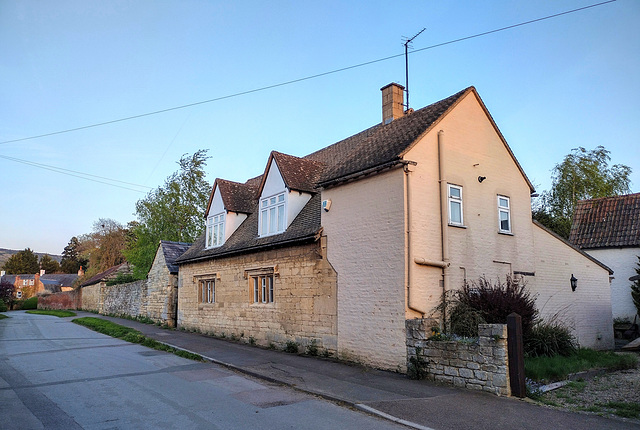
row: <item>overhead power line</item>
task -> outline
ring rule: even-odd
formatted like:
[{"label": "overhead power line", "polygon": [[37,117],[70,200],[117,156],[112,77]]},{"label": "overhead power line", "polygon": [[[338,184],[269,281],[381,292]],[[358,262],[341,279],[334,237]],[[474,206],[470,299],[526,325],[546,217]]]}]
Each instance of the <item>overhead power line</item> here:
[{"label": "overhead power line", "polygon": [[[252,89],[214,98],[192,103],[121,118],[63,130],[17,139],[0,142],[0,144],[14,143],[83,130],[131,120],[196,106],[215,102],[289,85],[345,71],[370,65],[403,56],[405,53],[401,53],[377,59],[320,73],[262,87]],[[413,50],[411,54],[440,47],[451,44],[511,29],[581,11],[615,2],[615,0],[606,1],[558,13],[512,25],[464,37]]]},{"label": "overhead power line", "polygon": [[[148,192],[116,184],[117,183],[143,188],[149,190],[153,188],[147,186],[123,181],[72,170],[30,161],[8,156],[0,155],[0,158],[28,165],[66,175],[75,177],[86,180],[116,187],[142,193]],[[97,178],[99,179],[92,179]],[[109,181],[111,182],[104,182]]]}]

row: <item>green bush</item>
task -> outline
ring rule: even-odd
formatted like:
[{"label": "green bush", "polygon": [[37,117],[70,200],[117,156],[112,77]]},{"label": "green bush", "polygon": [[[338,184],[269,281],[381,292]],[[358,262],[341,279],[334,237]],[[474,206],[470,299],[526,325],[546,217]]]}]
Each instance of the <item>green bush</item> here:
[{"label": "green bush", "polygon": [[116,277],[106,282],[106,286],[110,286],[128,283],[136,281],[136,278],[131,274],[130,274],[119,272]]},{"label": "green bush", "polygon": [[299,349],[299,346],[297,342],[293,341],[287,341],[285,346],[284,351],[288,353],[298,353]]},{"label": "green bush", "polygon": [[6,312],[8,309],[8,307],[6,303],[2,300],[0,300],[0,312]]},{"label": "green bush", "polygon": [[569,327],[558,321],[553,319],[549,321],[542,321],[533,326],[530,332],[524,339],[524,347],[526,355],[532,357],[544,356],[551,357],[559,355],[567,357],[573,354],[577,351],[577,342]]},{"label": "green bush", "polygon": [[25,300],[22,304],[21,309],[24,310],[33,310],[37,309],[38,300],[37,296],[35,296]]}]

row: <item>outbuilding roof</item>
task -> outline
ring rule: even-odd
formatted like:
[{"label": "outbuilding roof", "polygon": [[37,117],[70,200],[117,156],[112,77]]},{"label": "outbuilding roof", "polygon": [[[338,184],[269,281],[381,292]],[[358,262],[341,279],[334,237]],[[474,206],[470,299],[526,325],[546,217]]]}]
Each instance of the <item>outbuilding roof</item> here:
[{"label": "outbuilding roof", "polygon": [[569,241],[579,247],[585,249],[616,247],[640,247],[640,193],[588,200],[579,201],[576,205]]},{"label": "outbuilding roof", "polygon": [[160,241],[160,247],[162,250],[167,268],[171,274],[178,274],[178,267],[175,263],[176,259],[189,249],[192,244],[190,243],[167,241]]}]

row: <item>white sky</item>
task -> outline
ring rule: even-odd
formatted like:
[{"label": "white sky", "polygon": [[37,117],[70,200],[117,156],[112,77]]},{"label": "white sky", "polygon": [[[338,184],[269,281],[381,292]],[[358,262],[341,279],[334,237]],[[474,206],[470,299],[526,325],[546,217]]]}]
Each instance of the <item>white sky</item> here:
[{"label": "white sky", "polygon": [[[376,1],[348,2],[145,0],[117,1],[54,1],[4,0],[0,2],[0,142],[50,133],[221,97],[403,53],[402,38],[427,28],[413,43],[414,50],[597,3],[593,0],[521,1]],[[640,1],[619,1],[469,40],[417,52],[410,56],[410,103],[416,110],[474,84],[531,181],[540,192],[551,186],[551,170],[572,148],[602,145],[611,151],[612,162],[632,166],[632,191],[640,192],[640,78]],[[208,181],[218,177],[242,182],[263,172],[270,150],[302,156],[377,124],[381,119],[381,87],[391,82],[404,83],[404,57],[397,58],[281,87],[109,125],[13,143],[0,143],[0,157],[11,157],[157,188],[176,168],[181,155],[209,148]],[[135,202],[146,194],[60,174],[0,158],[0,248],[25,249],[60,254],[72,236],[90,232],[93,221],[110,217],[124,223],[134,219]]]}]

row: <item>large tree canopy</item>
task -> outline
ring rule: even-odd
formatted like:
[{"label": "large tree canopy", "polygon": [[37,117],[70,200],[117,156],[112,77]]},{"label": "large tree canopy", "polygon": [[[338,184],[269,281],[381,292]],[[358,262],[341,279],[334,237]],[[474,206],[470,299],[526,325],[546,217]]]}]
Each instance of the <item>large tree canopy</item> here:
[{"label": "large tree canopy", "polygon": [[568,238],[577,201],[626,194],[630,192],[630,180],[631,168],[625,165],[617,164],[609,167],[610,152],[601,145],[592,150],[587,151],[584,147],[575,148],[558,164],[553,168],[552,185],[552,190],[543,192],[534,208],[534,218],[563,237]]},{"label": "large tree canopy", "polygon": [[29,247],[24,250],[18,252],[10,257],[5,263],[3,267],[7,274],[32,274],[39,273],[40,269],[37,256]]},{"label": "large tree canopy", "polygon": [[132,235],[128,247],[124,252],[128,262],[134,266],[134,275],[138,278],[144,278],[150,268],[160,240],[165,240],[185,242],[193,242],[201,233],[204,227],[204,213],[208,200],[211,185],[206,181],[204,169],[208,158],[205,150],[200,150],[190,156],[185,153],[178,162],[180,168],[165,180],[165,184],[152,191],[144,198],[138,201],[136,205],[137,222],[131,224]]},{"label": "large tree canopy", "polygon": [[77,273],[80,267],[87,268],[88,264],[88,260],[80,255],[80,243],[77,237],[73,236],[70,240],[68,244],[64,249],[62,255],[61,266],[61,270],[65,273]]},{"label": "large tree canopy", "polygon": [[81,257],[88,260],[88,268],[86,272],[87,277],[92,276],[108,269],[113,266],[124,262],[125,260],[122,252],[125,248],[128,240],[129,230],[115,220],[101,218],[94,222],[92,233],[82,235],[79,239],[79,249]]},{"label": "large tree canopy", "polygon": [[61,271],[60,264],[50,256],[47,254],[41,256],[40,261],[40,269],[45,271],[45,273],[57,273]]}]

